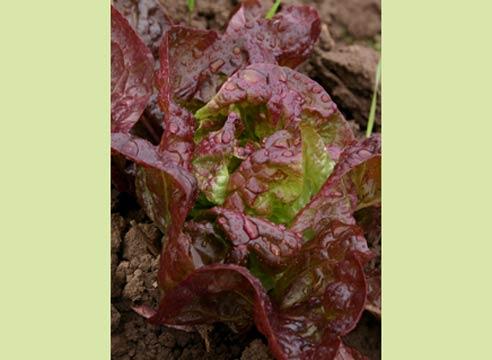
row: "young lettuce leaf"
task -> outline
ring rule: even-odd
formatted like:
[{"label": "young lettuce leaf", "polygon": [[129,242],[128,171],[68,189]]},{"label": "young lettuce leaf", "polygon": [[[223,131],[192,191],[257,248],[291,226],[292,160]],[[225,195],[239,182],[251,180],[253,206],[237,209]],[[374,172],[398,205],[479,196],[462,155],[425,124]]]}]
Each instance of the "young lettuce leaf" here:
[{"label": "young lettuce leaf", "polygon": [[239,143],[237,138],[243,130],[243,126],[237,114],[233,112],[229,114],[229,116],[222,129],[212,132],[196,146],[193,162],[193,173],[197,180],[199,188],[210,202],[220,205],[224,203],[227,192],[230,174],[230,169],[233,164],[246,154],[243,148],[239,148]]},{"label": "young lettuce leaf", "polygon": [[258,139],[262,139],[281,129],[292,131],[297,131],[301,123],[305,122],[310,124],[321,136],[327,147],[341,149],[355,141],[350,127],[338,110],[335,104],[321,86],[307,77],[289,68],[271,64],[253,64],[244,69],[239,71],[227,80],[216,95],[203,107],[196,112],[195,116],[199,123],[195,139],[200,140],[210,131],[219,129],[224,123],[231,108],[237,109],[247,129],[251,129],[250,133]]},{"label": "young lettuce leaf", "polygon": [[[200,125],[195,138],[201,143],[208,143],[221,132],[225,132],[230,125],[225,119],[231,109],[235,109],[240,115],[243,131],[235,136],[236,143],[230,142],[230,149],[237,149],[238,143],[246,142],[256,148],[239,166],[232,174],[227,165],[234,151],[229,151],[229,156],[208,163],[207,169],[196,169],[195,176],[208,181],[199,181],[199,187],[210,202],[250,214],[267,218],[277,223],[288,224],[319,190],[333,169],[335,162],[343,147],[353,142],[353,135],[348,125],[325,92],[313,81],[291,69],[269,64],[254,64],[238,72],[225,83],[215,97],[195,114]],[[194,161],[202,163],[209,158],[199,153]]]},{"label": "young lettuce leaf", "polygon": [[337,219],[348,224],[355,224],[354,212],[369,206],[380,204],[381,194],[381,143],[379,135],[375,135],[345,149],[333,172],[316,196],[299,212],[291,226],[292,230],[302,234],[308,239],[312,237],[333,220]]}]

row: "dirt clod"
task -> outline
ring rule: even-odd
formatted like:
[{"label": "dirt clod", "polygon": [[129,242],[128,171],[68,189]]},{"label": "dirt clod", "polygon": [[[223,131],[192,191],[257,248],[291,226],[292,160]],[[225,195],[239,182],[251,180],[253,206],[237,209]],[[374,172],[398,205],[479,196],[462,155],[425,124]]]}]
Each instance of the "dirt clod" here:
[{"label": "dirt clod", "polygon": [[268,360],[272,359],[271,355],[269,353],[268,348],[262,341],[257,339],[257,340],[252,341],[243,352],[241,358],[241,360]]},{"label": "dirt clod", "polygon": [[[348,119],[354,119],[361,125],[366,127],[372,96],[374,90],[376,69],[379,59],[379,55],[374,49],[361,45],[342,45],[336,47],[330,51],[317,50],[315,58],[311,60],[312,70],[311,76],[315,78],[330,94],[341,110]],[[380,114],[377,112],[376,123],[380,123]]]}]

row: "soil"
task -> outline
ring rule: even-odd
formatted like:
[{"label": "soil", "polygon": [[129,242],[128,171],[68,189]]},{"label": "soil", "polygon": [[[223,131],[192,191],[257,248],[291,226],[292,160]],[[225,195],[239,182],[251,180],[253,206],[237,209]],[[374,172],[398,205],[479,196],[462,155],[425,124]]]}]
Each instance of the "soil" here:
[{"label": "soil", "polygon": [[[111,358],[115,360],[222,359],[261,360],[272,359],[264,338],[254,329],[245,334],[235,334],[223,326],[202,329],[201,334],[150,325],[130,308],[140,304],[157,305],[159,296],[156,279],[162,234],[149,220],[130,195],[112,189],[111,230]],[[322,22],[322,31],[320,39],[310,59],[298,69],[320,83],[332,97],[359,135],[363,137],[375,82],[375,72],[379,57],[381,24],[380,19],[380,0],[284,0],[282,4],[295,3],[305,3],[315,7],[319,11]],[[122,12],[156,55],[160,36],[170,23],[165,13],[175,20],[195,27],[222,30],[226,24],[230,13],[238,4],[238,0],[197,0],[195,12],[190,17],[185,0],[113,0],[114,5]],[[355,347],[371,359],[381,359],[381,329],[380,320],[366,312],[356,329],[345,338],[346,343]],[[137,124],[138,131],[146,132],[149,138],[159,138],[159,127],[154,126],[162,116],[153,101],[145,112],[144,120]],[[380,242],[372,244],[378,254],[376,266],[380,267]],[[375,131],[380,131],[379,98]]]}]

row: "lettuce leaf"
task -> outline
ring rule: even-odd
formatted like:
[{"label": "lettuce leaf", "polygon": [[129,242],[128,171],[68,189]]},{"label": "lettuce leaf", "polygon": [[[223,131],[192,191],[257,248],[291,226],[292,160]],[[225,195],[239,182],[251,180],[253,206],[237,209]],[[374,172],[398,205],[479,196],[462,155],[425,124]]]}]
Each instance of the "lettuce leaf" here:
[{"label": "lettuce leaf", "polygon": [[[210,324],[220,321],[239,331],[249,328],[254,321],[256,326],[267,338],[272,352],[277,359],[360,359],[365,358],[354,350],[345,347],[340,339],[355,326],[364,308],[366,296],[366,286],[362,264],[370,257],[359,227],[335,223],[320,239],[317,246],[309,243],[294,258],[293,264],[289,269],[299,268],[306,269],[300,272],[287,269],[289,286],[284,288],[284,292],[272,298],[268,296],[260,281],[244,267],[231,264],[216,264],[204,266],[194,271],[184,280],[164,295],[157,311],[140,311],[155,324],[182,325]],[[291,303],[289,295],[293,288],[306,292],[307,296],[297,296],[297,301]],[[322,278],[307,285],[305,272],[318,277],[323,274]],[[305,286],[303,291],[298,285]]]},{"label": "lettuce leaf", "polygon": [[235,162],[240,160],[246,153],[242,147],[240,150],[237,138],[243,128],[238,115],[232,112],[229,116],[222,129],[212,132],[196,146],[193,162],[193,173],[197,180],[199,188],[210,202],[220,205],[224,203],[227,192],[231,168]]},{"label": "lettuce leaf", "polygon": [[354,224],[356,220],[352,217],[355,211],[371,206],[380,204],[381,194],[381,143],[379,135],[374,135],[370,138],[365,139],[345,149],[340,158],[334,170],[317,195],[299,212],[291,226],[292,230],[301,233],[308,239],[312,237],[333,220],[337,219],[348,224]]},{"label": "lettuce leaf", "polygon": [[154,60],[150,51],[131,27],[126,19],[111,5],[111,132],[129,132],[133,125],[138,121],[149,101],[152,93],[153,83],[153,66]]},{"label": "lettuce leaf", "polygon": [[196,112],[195,116],[199,123],[195,139],[199,140],[210,131],[219,129],[224,123],[227,116],[231,109],[237,109],[246,128],[251,128],[250,133],[260,139],[268,136],[281,129],[296,131],[302,122],[309,123],[320,135],[328,148],[340,150],[354,141],[354,137],[350,127],[338,110],[336,105],[320,85],[307,77],[289,68],[271,64],[253,64],[244,69],[237,72],[226,81],[217,94],[203,107]]},{"label": "lettuce leaf", "polygon": [[177,103],[190,109],[195,109],[200,105],[208,102],[215,94],[224,81],[238,70],[252,63],[267,62],[294,67],[298,65],[307,58],[320,34],[320,19],[315,10],[307,6],[290,6],[268,21],[257,9],[261,8],[260,1],[247,1],[232,17],[225,33],[221,35],[214,31],[196,29],[178,25],[173,26],[164,34],[160,51],[161,67],[158,73],[158,79],[166,79],[160,86],[165,87]]}]

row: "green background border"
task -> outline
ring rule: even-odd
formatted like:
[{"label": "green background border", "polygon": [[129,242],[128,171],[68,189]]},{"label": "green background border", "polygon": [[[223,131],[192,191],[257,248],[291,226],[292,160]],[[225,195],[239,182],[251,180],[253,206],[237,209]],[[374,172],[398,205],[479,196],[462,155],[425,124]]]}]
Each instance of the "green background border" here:
[{"label": "green background border", "polygon": [[[109,257],[109,3],[101,0],[79,1],[8,1],[0,6],[0,162],[2,166],[0,188],[0,310],[0,359],[109,359],[110,318]],[[492,119],[489,111],[492,57],[490,43],[492,6],[486,1],[452,2],[451,1],[383,1],[383,237],[383,359],[492,359],[492,348],[489,344],[492,298],[490,288],[492,237],[490,232]]]},{"label": "green background border", "polygon": [[0,155],[1,159],[0,182],[0,303],[0,359],[96,360],[110,358],[110,196],[109,183],[110,36],[109,2],[104,0],[48,1],[3,1],[0,6]]},{"label": "green background border", "polygon": [[488,1],[388,1],[383,1],[383,75],[382,79],[383,113],[383,358],[388,360],[425,359],[492,359],[490,335],[492,296],[492,243],[490,215],[492,177],[491,112],[486,107],[491,104],[492,64],[492,49],[490,45],[492,3]]}]

